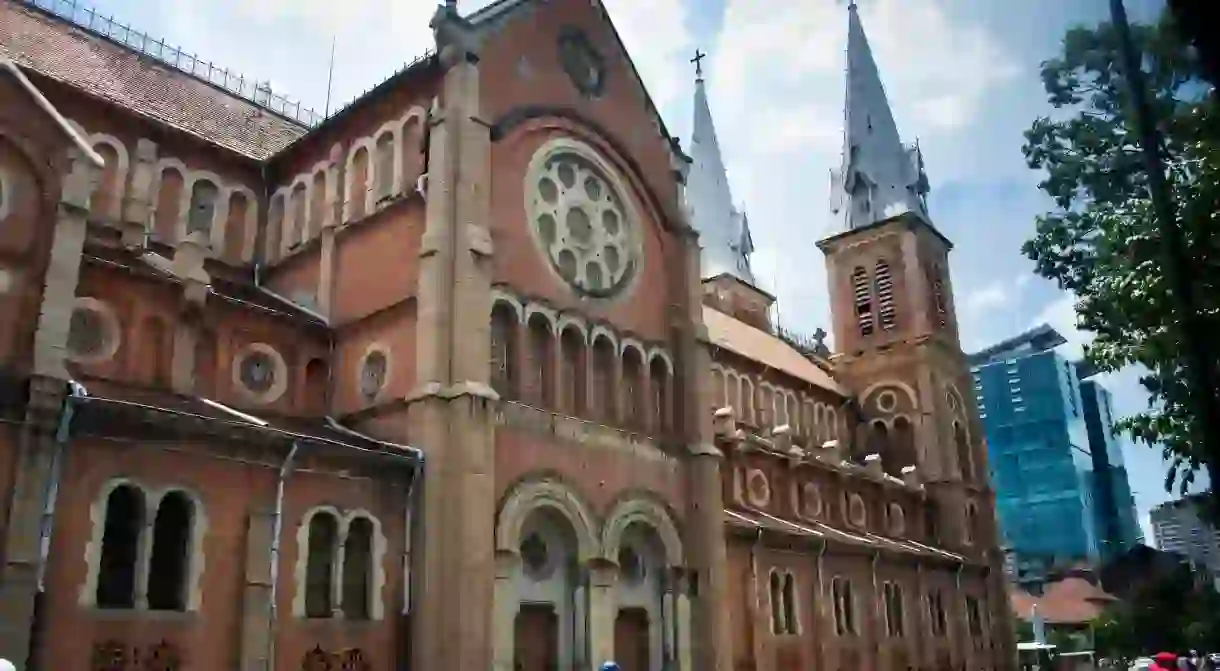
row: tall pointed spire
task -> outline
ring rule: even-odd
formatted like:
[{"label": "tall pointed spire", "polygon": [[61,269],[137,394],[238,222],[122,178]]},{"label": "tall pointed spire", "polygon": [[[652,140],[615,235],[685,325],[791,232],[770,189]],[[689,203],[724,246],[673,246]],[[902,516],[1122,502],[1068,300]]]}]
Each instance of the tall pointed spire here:
[{"label": "tall pointed spire", "polygon": [[843,224],[848,230],[862,227],[909,211],[928,221],[926,198],[929,187],[918,145],[903,146],[855,2],[848,6],[849,17],[846,68],[846,91],[842,167],[832,175],[832,211],[843,218]]},{"label": "tall pointed spire", "polygon": [[692,214],[692,223],[699,233],[702,250],[702,274],[704,278],[725,274],[730,274],[753,286],[755,281],[750,265],[749,255],[754,251],[746,216],[735,208],[726,171],[716,135],[706,91],[702,65],[705,54],[697,52],[692,62],[696,64],[696,78],[693,128],[690,153],[692,163],[687,180],[687,202]]}]

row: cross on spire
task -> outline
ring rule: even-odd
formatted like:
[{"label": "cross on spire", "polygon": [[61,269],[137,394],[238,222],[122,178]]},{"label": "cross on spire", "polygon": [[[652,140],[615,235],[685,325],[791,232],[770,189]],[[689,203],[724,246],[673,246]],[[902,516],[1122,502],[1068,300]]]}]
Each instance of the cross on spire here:
[{"label": "cross on spire", "polygon": [[694,58],[692,58],[690,62],[695,64],[697,77],[701,78],[703,76],[702,65],[702,60],[708,55],[702,52],[697,49]]}]

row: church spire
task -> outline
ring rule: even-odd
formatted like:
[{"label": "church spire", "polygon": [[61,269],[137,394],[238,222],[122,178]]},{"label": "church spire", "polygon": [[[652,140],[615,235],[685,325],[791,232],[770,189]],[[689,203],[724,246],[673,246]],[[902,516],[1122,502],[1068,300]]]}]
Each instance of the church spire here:
[{"label": "church spire", "polygon": [[918,145],[903,146],[855,2],[848,6],[849,19],[847,48],[844,144],[841,168],[832,175],[832,211],[841,217],[846,230],[855,229],[910,211],[928,222],[926,198],[929,187]]},{"label": "church spire", "polygon": [[692,224],[699,233],[702,250],[702,274],[704,278],[725,274],[730,274],[753,286],[755,282],[749,259],[753,246],[746,217],[734,205],[721,152],[717,140],[706,92],[702,63],[705,54],[697,52],[692,61],[696,66],[696,77],[693,130],[690,148],[692,163],[687,180],[687,204],[691,211]]}]

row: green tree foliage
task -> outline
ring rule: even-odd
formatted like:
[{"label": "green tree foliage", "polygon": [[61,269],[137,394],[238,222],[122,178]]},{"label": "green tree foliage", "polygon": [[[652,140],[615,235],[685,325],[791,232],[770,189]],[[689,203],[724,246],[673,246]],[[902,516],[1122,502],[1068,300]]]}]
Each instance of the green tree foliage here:
[{"label": "green tree foliage", "polygon": [[1162,651],[1183,652],[1193,649],[1203,651],[1210,650],[1220,638],[1220,596],[1208,582],[1209,576],[1193,573],[1188,565],[1183,564],[1178,570],[1167,576],[1151,582],[1136,592],[1131,601],[1114,606],[1094,623],[1096,651],[1103,656],[1121,660],[1128,660]]},{"label": "green tree foliage", "polygon": [[[1161,447],[1172,465],[1165,481],[1168,490],[1176,483],[1185,491],[1207,459],[1194,435],[1203,420],[1194,413],[1184,370],[1186,363],[1163,263],[1161,241],[1148,193],[1137,134],[1131,119],[1116,34],[1110,23],[1091,28],[1074,28],[1065,35],[1062,55],[1043,64],[1042,81],[1055,115],[1037,119],[1026,133],[1024,153],[1030,167],[1046,172],[1040,187],[1053,201],[1056,209],[1038,217],[1036,235],[1022,249],[1035,264],[1036,272],[1075,294],[1078,325],[1096,336],[1085,357],[1102,372],[1113,372],[1134,365],[1142,367],[1141,382],[1151,396],[1148,410],[1118,423],[1135,441]],[[1220,333],[1220,133],[1220,115],[1189,48],[1184,45],[1167,16],[1155,25],[1133,25],[1133,36],[1143,56],[1151,102],[1164,139],[1168,175],[1178,217],[1195,266],[1190,269],[1210,332]]]}]

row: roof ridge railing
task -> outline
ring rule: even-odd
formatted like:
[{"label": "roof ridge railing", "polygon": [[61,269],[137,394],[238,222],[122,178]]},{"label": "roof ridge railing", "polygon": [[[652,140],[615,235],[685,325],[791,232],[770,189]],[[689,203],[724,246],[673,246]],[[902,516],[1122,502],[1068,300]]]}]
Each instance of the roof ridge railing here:
[{"label": "roof ridge railing", "polygon": [[271,112],[308,127],[315,127],[325,119],[324,115],[304,106],[300,102],[273,92],[269,82],[251,79],[210,62],[201,60],[198,55],[185,52],[179,47],[168,44],[163,40],[154,38],[97,12],[93,7],[74,0],[19,0],[19,2],[65,20],[191,76],[225,90]]}]

